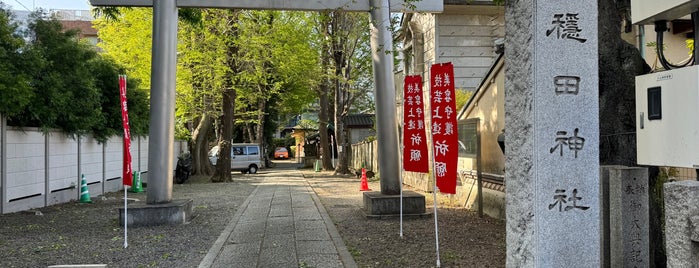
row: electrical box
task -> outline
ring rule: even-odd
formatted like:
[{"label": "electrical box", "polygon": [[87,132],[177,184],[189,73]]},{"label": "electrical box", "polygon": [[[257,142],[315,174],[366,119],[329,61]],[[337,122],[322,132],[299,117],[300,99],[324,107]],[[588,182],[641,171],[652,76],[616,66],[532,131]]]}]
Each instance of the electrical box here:
[{"label": "electrical box", "polygon": [[693,64],[692,66],[639,76],[636,77],[636,107],[637,161],[639,165],[682,167],[699,169],[699,66]]},{"label": "electrical box", "polygon": [[688,15],[695,11],[699,8],[699,1],[695,0],[631,0],[631,10],[632,22],[635,24],[651,24],[659,20],[665,20],[669,21],[675,19]]}]

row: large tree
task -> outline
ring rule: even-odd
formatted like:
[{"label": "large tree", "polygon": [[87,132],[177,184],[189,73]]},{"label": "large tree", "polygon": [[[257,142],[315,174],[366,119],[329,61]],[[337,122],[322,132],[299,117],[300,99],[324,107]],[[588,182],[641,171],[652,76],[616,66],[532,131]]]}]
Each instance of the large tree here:
[{"label": "large tree", "polygon": [[11,11],[5,9],[4,4],[0,3],[0,62],[3,62],[0,66],[0,114],[7,116],[13,116],[21,112],[23,107],[27,106],[35,93],[29,83],[31,79],[30,75],[32,63],[36,63],[36,58],[29,57],[29,55],[20,53],[25,44],[23,39],[17,33],[17,24],[11,22],[12,15]]},{"label": "large tree", "polygon": [[141,81],[141,88],[150,89],[150,85],[152,33],[152,8],[117,8],[111,16],[112,17],[102,16],[97,17],[93,24],[98,31],[98,35],[101,41],[98,45],[104,53],[110,56],[117,62],[125,67],[130,77],[136,78]]},{"label": "large tree", "polygon": [[335,169],[336,173],[344,174],[349,173],[349,162],[351,149],[345,127],[345,119],[353,109],[353,105],[357,98],[367,94],[369,83],[358,83],[358,81],[370,81],[365,77],[371,74],[370,63],[369,35],[367,30],[369,26],[369,18],[367,13],[349,13],[341,10],[337,10],[326,14],[327,18],[321,20],[325,38],[330,50],[322,55],[329,58],[333,68],[332,82],[334,89],[333,93],[334,97],[334,116],[335,138],[338,148],[338,163]]},{"label": "large tree", "polygon": [[178,59],[176,123],[179,137],[191,137],[191,149],[193,156],[193,170],[195,174],[208,175],[213,174],[213,167],[207,158],[210,144],[214,139],[214,122],[219,120],[222,113],[224,82],[228,81],[224,78],[229,72],[226,63],[226,45],[221,37],[218,29],[220,25],[217,19],[223,10],[202,10],[202,20],[197,24],[183,24],[179,33],[179,51],[183,51]]},{"label": "large tree", "polygon": [[286,114],[296,113],[314,99],[310,89],[316,83],[318,70],[317,63],[317,54],[311,46],[309,38],[311,30],[310,18],[307,13],[295,12],[265,11],[250,11],[244,13],[241,22],[240,41],[241,45],[239,53],[242,64],[242,71],[239,75],[241,82],[240,88],[241,92],[238,103],[238,109],[242,115],[236,119],[238,124],[244,127],[247,141],[257,143],[263,146],[269,143],[269,137],[264,136],[272,133],[263,130],[268,124],[270,115],[279,113]]}]

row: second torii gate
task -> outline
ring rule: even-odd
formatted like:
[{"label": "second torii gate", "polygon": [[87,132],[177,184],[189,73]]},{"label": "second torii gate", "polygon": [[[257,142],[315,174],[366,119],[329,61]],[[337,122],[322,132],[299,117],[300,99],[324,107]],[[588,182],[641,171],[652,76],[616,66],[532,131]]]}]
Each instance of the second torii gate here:
[{"label": "second torii gate", "polygon": [[375,84],[378,147],[381,184],[381,195],[397,195],[400,190],[400,174],[398,138],[398,125],[396,121],[395,89],[392,53],[384,53],[393,48],[392,36],[388,28],[390,24],[390,12],[443,12],[443,0],[398,0],[391,4],[389,0],[90,0],[92,6],[154,7],[152,58],[150,114],[150,131],[148,163],[148,179],[147,204],[164,204],[172,201],[172,180],[173,172],[175,99],[177,43],[178,7],[292,10],[311,11],[338,10],[370,12],[372,21],[371,28],[371,45]]}]

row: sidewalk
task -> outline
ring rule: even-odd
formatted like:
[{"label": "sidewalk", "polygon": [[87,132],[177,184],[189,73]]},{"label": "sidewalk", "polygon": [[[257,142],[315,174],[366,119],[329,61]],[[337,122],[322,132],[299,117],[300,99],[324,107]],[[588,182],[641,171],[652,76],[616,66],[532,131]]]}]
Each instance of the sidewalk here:
[{"label": "sidewalk", "polygon": [[218,267],[357,267],[328,214],[315,193],[299,171],[289,170],[272,177],[265,178],[238,209],[230,222],[200,264],[199,268]]}]

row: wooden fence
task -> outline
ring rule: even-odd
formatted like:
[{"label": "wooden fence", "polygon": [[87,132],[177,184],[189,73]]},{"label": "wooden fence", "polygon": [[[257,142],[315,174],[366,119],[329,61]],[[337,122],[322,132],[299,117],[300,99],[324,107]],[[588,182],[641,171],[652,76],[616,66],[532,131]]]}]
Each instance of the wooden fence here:
[{"label": "wooden fence", "polygon": [[357,170],[361,170],[363,164],[368,171],[372,171],[376,174],[379,173],[377,141],[375,140],[371,142],[362,142],[352,145],[351,157],[350,164],[350,168]]}]

